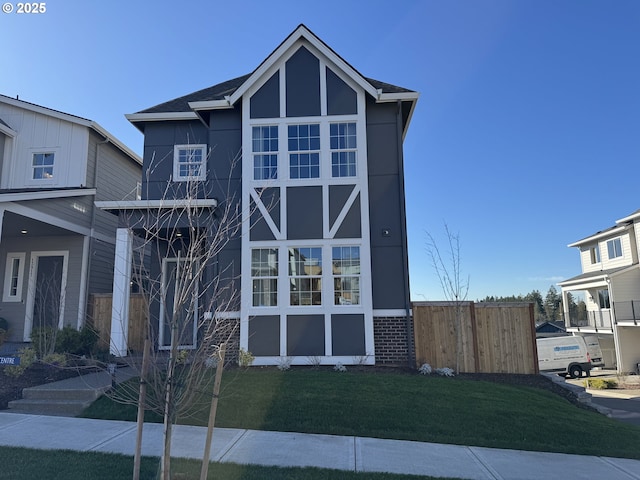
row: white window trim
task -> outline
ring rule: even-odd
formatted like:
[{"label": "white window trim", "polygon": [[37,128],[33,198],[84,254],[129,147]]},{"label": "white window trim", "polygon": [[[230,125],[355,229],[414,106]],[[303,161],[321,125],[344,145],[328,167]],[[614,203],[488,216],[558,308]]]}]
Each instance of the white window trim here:
[{"label": "white window trim", "polygon": [[[167,257],[162,259],[161,288],[161,296],[158,327],[159,332],[158,339],[158,350],[167,350],[171,349],[171,345],[164,345],[164,315],[165,301],[164,301],[166,293],[165,291],[167,283],[167,266],[169,262],[175,262],[179,264],[187,261],[184,257],[180,258],[176,257]],[[196,283],[195,302],[193,316],[193,329],[192,336],[193,344],[188,344],[178,345],[178,349],[192,350],[196,348],[197,344],[197,337],[199,313],[199,295],[200,295],[198,282]]]},{"label": "white window trim", "polygon": [[[322,246],[324,259],[331,258],[331,246],[360,246],[362,259],[369,259],[371,254],[369,219],[368,173],[367,162],[366,100],[364,92],[348,78],[341,75],[339,69],[333,71],[357,92],[357,113],[326,116],[326,94],[321,87],[321,116],[285,117],[286,66],[284,62],[265,73],[265,78],[269,78],[276,70],[280,70],[280,116],[276,118],[250,118],[250,98],[262,84],[257,83],[243,95],[242,109],[243,113],[242,197],[244,205],[249,203],[255,189],[270,187],[280,187],[280,228],[276,229],[271,223],[269,216],[265,217],[274,234],[275,240],[252,241],[249,237],[251,209],[243,209],[240,344],[242,348],[248,349],[249,319],[254,316],[276,314],[264,307],[253,307],[250,268],[250,248],[279,248],[281,265],[279,272],[279,284],[277,314],[280,318],[280,356],[256,358],[254,365],[275,365],[286,355],[287,335],[287,316],[304,313],[323,314],[325,318],[325,359],[327,364],[333,364],[337,361],[347,364],[353,362],[353,357],[333,357],[331,346],[331,315],[338,313],[357,313],[364,314],[366,363],[375,363],[375,351],[373,329],[372,271],[370,261],[361,261],[360,286],[361,303],[357,305],[334,305],[332,280],[333,276],[330,268],[323,268],[324,293],[321,306],[289,306],[288,268],[281,263],[289,247],[318,245]],[[294,240],[288,239],[286,215],[287,186],[323,186],[323,239]],[[288,144],[288,124],[320,123],[321,148],[320,167],[320,178],[289,179]],[[334,238],[338,228],[348,211],[346,207],[342,219],[336,221],[332,229],[329,224],[329,186],[343,184],[356,185],[362,210],[362,228],[361,237],[352,239]],[[279,171],[277,180],[253,180],[253,173],[253,159],[251,152],[252,127],[267,124],[279,126]],[[357,147],[357,165],[355,177],[332,177],[329,127],[330,123],[345,123],[356,122]],[[326,62],[321,58],[320,85],[324,82]],[[308,364],[308,358],[292,357],[292,364]],[[350,207],[357,196],[352,194],[353,198],[348,201]]]},{"label": "white window trim", "polygon": [[[206,180],[207,160],[207,144],[181,144],[179,145],[174,145],[173,168],[173,182],[198,181]],[[179,151],[183,149],[189,149],[194,150],[199,148],[202,152],[202,165],[200,171],[200,175],[194,176],[195,175],[181,176],[179,174]]]},{"label": "white window trim", "polygon": [[[3,295],[3,302],[22,302],[22,295],[24,276],[26,253],[22,252],[8,252],[6,258],[4,284]],[[15,295],[11,295],[11,280],[13,268],[13,263],[15,259],[19,260],[18,277],[17,287]]]},{"label": "white window trim", "polygon": [[[611,239],[606,242],[607,248],[607,254],[609,259],[611,260],[623,257],[624,255],[622,240],[620,236],[615,238]],[[619,255],[611,256],[610,254],[611,252],[616,253],[616,240],[620,248]]]},{"label": "white window trim", "polygon": [[[25,185],[33,186],[50,185],[55,185],[59,183],[61,163],[60,154],[61,149],[56,147],[48,148],[42,148],[32,148],[28,150],[28,162],[26,168],[26,172]],[[34,168],[33,163],[34,155],[39,154],[48,154],[46,153],[54,154],[54,162],[52,166],[53,174],[51,178],[41,179],[34,179],[33,176]]]},{"label": "white window trim", "polygon": [[[276,247],[251,247],[251,262],[253,257],[253,251],[256,250],[270,249],[275,251],[276,253],[277,270],[276,275],[258,276],[253,275],[253,262],[251,265],[251,285],[252,289],[251,296],[251,307],[258,309],[262,308],[269,309],[277,309],[279,305],[280,288],[282,283],[280,279],[280,272],[281,268],[280,261],[280,250]],[[276,303],[273,305],[253,305],[253,280],[276,280]]]}]

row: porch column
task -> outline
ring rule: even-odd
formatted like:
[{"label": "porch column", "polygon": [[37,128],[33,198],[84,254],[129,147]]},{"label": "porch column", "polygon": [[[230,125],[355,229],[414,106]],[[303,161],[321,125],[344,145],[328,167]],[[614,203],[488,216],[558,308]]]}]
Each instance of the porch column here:
[{"label": "porch column", "polygon": [[563,289],[561,289],[562,300],[563,314],[564,318],[563,318],[565,326],[565,329],[570,327],[570,319],[571,321],[569,314],[569,305],[567,292]]},{"label": "porch column", "polygon": [[115,250],[111,324],[110,347],[110,353],[115,356],[119,357],[123,357],[127,355],[127,348],[129,317],[129,308],[132,254],[133,232],[127,228],[118,228],[116,234],[116,246]]}]

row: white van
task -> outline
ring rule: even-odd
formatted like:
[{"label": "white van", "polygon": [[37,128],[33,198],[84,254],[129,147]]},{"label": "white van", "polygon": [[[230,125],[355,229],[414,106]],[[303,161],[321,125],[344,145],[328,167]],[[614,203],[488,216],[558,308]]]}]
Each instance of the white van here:
[{"label": "white van", "polygon": [[589,354],[591,359],[591,363],[593,367],[604,367],[605,365],[602,351],[600,346],[599,339],[597,335],[586,335],[582,337],[585,341],[587,348]]},{"label": "white van", "polygon": [[540,338],[536,340],[537,344],[539,371],[554,371],[567,374],[573,378],[578,378],[582,376],[583,372],[589,377],[592,366],[590,356],[585,342],[582,337],[574,336],[566,336],[562,337]]}]

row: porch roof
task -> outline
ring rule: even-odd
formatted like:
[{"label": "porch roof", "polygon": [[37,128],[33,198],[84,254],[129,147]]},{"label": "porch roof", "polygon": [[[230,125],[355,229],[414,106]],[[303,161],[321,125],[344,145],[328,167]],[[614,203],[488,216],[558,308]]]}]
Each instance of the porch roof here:
[{"label": "porch roof", "polygon": [[607,278],[627,270],[639,267],[635,264],[633,265],[598,271],[584,273],[558,283],[559,286],[563,288],[563,290],[568,290],[569,287],[582,289],[600,283],[606,283]]}]

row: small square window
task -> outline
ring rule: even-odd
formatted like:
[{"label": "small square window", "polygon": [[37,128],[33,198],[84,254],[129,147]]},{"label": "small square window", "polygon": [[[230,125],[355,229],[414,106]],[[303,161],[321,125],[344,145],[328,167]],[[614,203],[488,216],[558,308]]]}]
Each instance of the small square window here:
[{"label": "small square window", "polygon": [[174,148],[174,173],[173,177],[174,181],[204,180],[206,177],[206,145],[176,145]]},{"label": "small square window", "polygon": [[54,177],[54,166],[55,154],[52,152],[43,152],[39,153],[34,153],[32,161],[32,180],[52,180]]},{"label": "small square window", "polygon": [[611,259],[617,258],[622,256],[622,251],[621,240],[620,238],[616,238],[608,241],[607,242],[608,258]]}]

